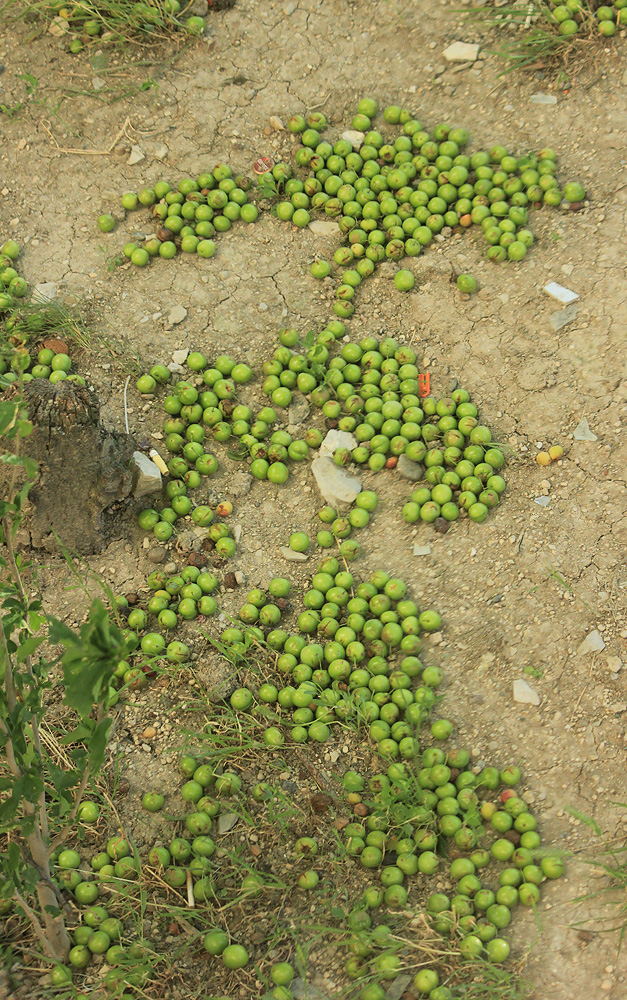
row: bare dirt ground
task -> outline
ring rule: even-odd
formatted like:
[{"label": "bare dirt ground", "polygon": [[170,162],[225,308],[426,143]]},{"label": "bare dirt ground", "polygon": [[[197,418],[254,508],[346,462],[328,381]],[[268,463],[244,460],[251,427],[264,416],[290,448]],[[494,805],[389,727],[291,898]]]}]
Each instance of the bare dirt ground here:
[{"label": "bare dirt ground", "polygon": [[[412,294],[398,294],[384,265],[365,285],[349,330],[352,338],[382,332],[411,339],[440,396],[454,379],[470,390],[495,438],[512,446],[507,499],[482,526],[460,521],[445,537],[402,523],[399,507],[408,491],[386,474],[364,478],[385,499],[368,533],[359,573],[382,567],[407,580],[417,601],[439,609],[446,623],[436,654],[446,678],[446,715],[456,722],[459,742],[487,761],[519,761],[547,843],[578,852],[589,842],[587,829],[564,811],[571,806],[594,818],[610,836],[625,836],[627,789],[625,770],[627,702],[627,303],[624,243],[627,220],[627,96],[624,40],[598,47],[564,93],[539,71],[498,78],[499,63],[489,54],[472,67],[443,69],[442,49],[454,39],[479,40],[446,5],[427,0],[239,2],[233,10],[210,17],[209,36],[154,79],[157,85],[114,103],[93,94],[88,55],[72,59],[50,35],[28,43],[23,26],[0,33],[2,103],[24,100],[24,72],[38,78],[36,92],[14,118],[0,115],[0,235],[23,244],[21,271],[30,282],[55,282],[62,299],[94,303],[93,350],[83,361],[110,422],[122,428],[122,386],[132,354],[145,369],[182,346],[258,363],[267,356],[281,326],[321,329],[329,316],[333,293],[309,275],[312,257],[333,253],[332,240],[285,226],[270,216],[222,236],[213,260],[158,261],[143,271],[107,267],[134,228],[132,215],[108,236],[95,230],[96,215],[117,206],[120,193],[165,178],[193,175],[222,160],[247,173],[256,157],[290,150],[288,133],[273,130],[269,118],[319,107],[338,130],[347,125],[361,95],[409,107],[428,127],[445,120],[469,128],[472,149],[502,143],[517,153],[550,145],[558,152],[561,177],[582,179],[591,204],[580,214],[539,211],[531,219],[537,242],[523,263],[492,267],[475,235],[447,240],[407,263],[418,279]],[[599,876],[572,861],[566,877],[544,890],[540,926],[526,969],[541,1000],[623,999],[627,993],[627,968],[614,939],[571,926],[592,908],[570,900],[599,886]],[[243,537],[236,561],[251,586],[263,585],[278,569],[278,547],[295,528],[314,528],[317,498],[309,472],[303,468],[283,487],[279,506],[269,484],[254,482],[234,499]],[[90,564],[120,592],[137,588],[152,568],[130,513],[115,543]],[[145,773],[158,773],[171,752],[166,731],[145,750],[133,741],[152,717],[149,704],[124,733],[131,802],[138,803]],[[51,557],[40,571],[47,606],[74,621],[80,613],[63,564]],[[563,283],[580,295],[578,315],[557,333],[549,320],[558,307],[541,289],[550,279]],[[131,429],[140,435],[157,428],[159,418],[131,391]],[[525,676],[541,697],[539,708],[514,703],[511,682]],[[481,292],[464,300],[449,281],[451,269],[476,275]],[[565,458],[544,470],[533,461],[539,447],[562,443]],[[537,935],[532,921],[516,920],[522,929],[511,936],[517,957]],[[139,143],[147,158],[135,167],[113,147]],[[596,628],[606,643],[602,652],[580,652],[582,640]],[[584,415],[598,440],[577,442],[572,433]],[[166,317],[177,303],[188,309],[184,323],[170,329]],[[230,478],[222,468],[211,489],[228,497]],[[537,91],[557,94],[554,107],[530,102]],[[127,344],[122,361],[106,348],[118,336]],[[414,536],[431,544],[430,555],[413,556]],[[144,70],[128,69],[129,80],[142,82]],[[65,87],[89,92],[59,99]]]}]

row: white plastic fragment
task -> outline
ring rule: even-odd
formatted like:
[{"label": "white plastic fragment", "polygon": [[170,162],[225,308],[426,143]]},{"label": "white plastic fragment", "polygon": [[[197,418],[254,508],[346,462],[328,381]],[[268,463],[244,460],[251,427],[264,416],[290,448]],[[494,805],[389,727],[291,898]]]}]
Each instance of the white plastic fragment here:
[{"label": "white plastic fragment", "polygon": [[591,430],[587,418],[582,417],[573,434],[574,439],[580,441],[589,441],[593,442],[598,440],[598,437]]},{"label": "white plastic fragment", "polygon": [[539,505],[545,507],[550,504],[550,497],[544,495],[534,499],[534,502]]},{"label": "white plastic fragment", "polygon": [[578,653],[583,654],[589,652],[595,652],[602,651],[605,647],[605,643],[599,631],[595,629],[587,635],[578,648]]},{"label": "white plastic fragment", "polygon": [[554,95],[549,95],[539,92],[530,96],[531,103],[545,105],[557,105],[557,97]]},{"label": "white plastic fragment", "polygon": [[546,293],[564,305],[568,305],[573,302],[579,299],[579,295],[573,291],[563,286],[556,282],[549,282],[543,289]]},{"label": "white plastic fragment", "polygon": [[520,704],[528,704],[538,706],[541,700],[536,691],[523,679],[516,679],[513,683],[513,695],[514,701]]}]

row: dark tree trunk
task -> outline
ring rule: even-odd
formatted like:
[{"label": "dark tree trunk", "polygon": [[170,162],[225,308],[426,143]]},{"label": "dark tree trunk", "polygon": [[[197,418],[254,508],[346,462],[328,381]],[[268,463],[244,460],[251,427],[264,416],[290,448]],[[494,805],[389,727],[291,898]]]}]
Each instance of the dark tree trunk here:
[{"label": "dark tree trunk", "polygon": [[133,442],[130,436],[106,430],[100,419],[100,406],[96,395],[85,387],[72,382],[63,381],[53,384],[44,379],[35,379],[23,386],[23,397],[33,428],[31,436],[22,442],[22,451],[39,463],[39,475],[29,494],[29,510],[25,525],[30,534],[31,544],[37,547],[53,545],[55,534],[67,548],[82,555],[99,552],[109,540],[116,506],[131,495],[133,482],[132,467]]}]

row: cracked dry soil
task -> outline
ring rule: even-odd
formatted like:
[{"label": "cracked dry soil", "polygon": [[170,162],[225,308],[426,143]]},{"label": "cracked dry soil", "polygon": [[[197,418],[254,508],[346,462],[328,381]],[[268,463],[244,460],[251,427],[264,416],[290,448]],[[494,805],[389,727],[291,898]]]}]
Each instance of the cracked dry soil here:
[{"label": "cracked dry soil", "polygon": [[[107,262],[128,239],[140,216],[128,215],[109,236],[95,230],[96,215],[118,206],[122,191],[199,172],[223,159],[244,173],[261,154],[279,158],[291,148],[288,133],[271,129],[269,118],[321,107],[336,131],[348,125],[359,96],[405,105],[430,126],[444,120],[469,128],[472,149],[501,142],[516,152],[552,145],[558,153],[561,177],[582,177],[591,203],[582,213],[535,212],[530,220],[538,241],[523,263],[492,267],[472,233],[438,243],[408,264],[418,279],[412,294],[398,294],[385,265],[363,286],[349,332],[353,338],[381,331],[412,340],[436,394],[445,395],[452,378],[470,390],[495,438],[512,446],[506,502],[483,524],[459,523],[444,537],[422,524],[415,537],[431,544],[430,556],[413,557],[414,530],[399,519],[405,490],[391,474],[364,477],[385,501],[368,533],[359,573],[383,567],[408,580],[417,600],[439,609],[446,623],[437,654],[445,673],[446,715],[456,722],[459,740],[487,762],[519,761],[547,843],[579,853],[590,843],[587,828],[564,811],[571,806],[591,816],[622,845],[627,829],[625,766],[627,705],[627,305],[624,243],[627,220],[627,90],[621,83],[626,53],[624,40],[600,48],[552,108],[530,103],[531,94],[552,84],[540,74],[498,77],[499,64],[491,54],[472,67],[437,75],[442,49],[454,39],[477,40],[447,7],[434,1],[240,0],[234,9],[209,18],[210,36],[157,76],[157,87],[113,103],[76,92],[92,89],[88,56],[72,59],[50,35],[28,43],[25,28],[5,28],[0,35],[4,103],[23,99],[22,72],[38,77],[38,92],[15,118],[0,117],[0,233],[23,244],[21,268],[29,282],[54,281],[65,299],[88,300],[95,306],[92,352],[82,359],[111,424],[122,429],[124,365],[97,347],[117,335],[145,369],[180,347],[233,354],[238,360],[261,363],[282,327],[321,328],[330,314],[333,291],[309,276],[312,257],[333,254],[333,239],[293,229],[265,213],[257,224],[222,235],[213,260],[158,261],[145,270],[107,269]],[[602,886],[600,876],[574,858],[565,878],[544,888],[539,931],[530,917],[517,917],[511,938],[515,957],[533,943],[526,970],[541,1000],[625,999],[627,970],[614,939],[575,927],[592,909],[571,899]],[[266,483],[254,483],[234,498],[242,535],[236,562],[251,586],[263,585],[277,571],[278,548],[295,528],[314,527],[317,499],[308,470],[298,468],[276,502]],[[118,730],[131,787],[124,808],[136,811],[146,774],[158,774],[172,752],[166,729],[143,748],[137,736],[158,710],[150,688]],[[119,524],[119,540],[90,564],[121,592],[140,587],[151,567],[131,514]],[[61,562],[49,557],[40,574],[47,606],[75,621],[81,613]],[[564,283],[580,295],[577,319],[556,334],[549,320],[557,306],[541,290],[550,279]],[[131,426],[139,436],[158,429],[159,413],[131,392]],[[126,137],[141,146],[147,158],[135,167],[108,148],[128,118]],[[539,708],[513,703],[512,681],[525,675],[541,698]],[[449,281],[452,269],[476,275],[480,294],[464,299]],[[532,460],[540,445],[563,444],[565,458],[543,470]],[[606,650],[584,654],[578,649],[589,630],[601,631]],[[230,496],[232,481],[224,465],[210,485],[215,494]],[[585,414],[598,441],[574,441],[573,430]],[[188,309],[186,321],[170,330],[165,319],[175,303]],[[286,569],[295,581],[306,579],[306,566]],[[237,608],[238,595],[225,595],[224,609]],[[617,657],[623,669],[611,670],[607,659]],[[128,68],[130,81],[149,71]]]}]

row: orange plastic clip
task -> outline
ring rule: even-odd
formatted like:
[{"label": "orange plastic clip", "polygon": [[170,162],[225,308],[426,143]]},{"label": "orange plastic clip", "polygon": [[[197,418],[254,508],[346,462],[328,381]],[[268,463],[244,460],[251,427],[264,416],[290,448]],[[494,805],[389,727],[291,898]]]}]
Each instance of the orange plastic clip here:
[{"label": "orange plastic clip", "polygon": [[420,398],[424,398],[430,395],[430,375],[427,371],[427,373],[421,374],[418,375],[419,387],[419,394]]}]

